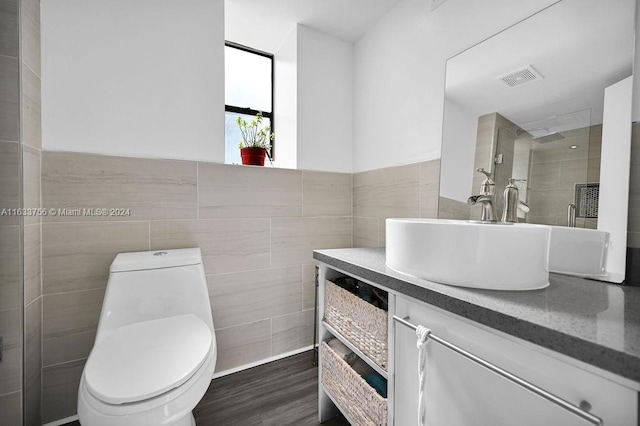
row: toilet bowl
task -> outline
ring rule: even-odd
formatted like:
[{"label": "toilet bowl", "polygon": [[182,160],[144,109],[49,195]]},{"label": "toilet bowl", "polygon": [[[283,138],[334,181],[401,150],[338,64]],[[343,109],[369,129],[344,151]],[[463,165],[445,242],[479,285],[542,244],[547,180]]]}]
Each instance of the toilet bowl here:
[{"label": "toilet bowl", "polygon": [[205,275],[200,250],[195,248],[149,252],[123,253],[117,255],[112,264],[94,345],[83,371],[78,394],[78,416],[82,426],[195,426],[192,410],[203,397],[210,383],[216,363],[217,348]]}]

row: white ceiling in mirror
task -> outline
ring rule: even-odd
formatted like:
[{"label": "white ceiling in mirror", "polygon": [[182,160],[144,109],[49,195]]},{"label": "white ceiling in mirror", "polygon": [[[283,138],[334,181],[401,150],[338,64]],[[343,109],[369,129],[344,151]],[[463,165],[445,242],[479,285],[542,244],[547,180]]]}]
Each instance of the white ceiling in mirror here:
[{"label": "white ceiling in mirror", "polygon": [[[628,14],[633,8],[633,0],[580,0],[577,8],[575,0],[564,0],[491,38],[452,58],[447,62],[446,97],[480,116],[495,111],[525,128],[546,127],[553,131],[553,120],[545,126],[539,126],[541,120],[560,117],[568,113],[590,109],[591,113],[584,125],[602,123],[604,88],[632,74],[630,55],[633,46],[634,18]],[[508,87],[499,78],[530,64],[542,77],[526,84]],[[535,97],[535,106],[528,104]]]},{"label": "white ceiling in mirror", "polygon": [[[526,122],[520,123],[520,126],[534,137],[534,140],[545,136],[569,130],[588,127],[591,122],[591,109],[585,109],[585,110],[569,112],[565,114],[549,116],[542,119],[531,122]],[[601,115],[598,121],[602,121]]]},{"label": "white ceiling in mirror", "polygon": [[275,50],[298,23],[348,42],[354,42],[361,38],[364,33],[397,4],[400,0],[242,0],[225,0],[226,39],[231,40],[254,35],[257,43],[261,45],[255,47],[266,50]]}]

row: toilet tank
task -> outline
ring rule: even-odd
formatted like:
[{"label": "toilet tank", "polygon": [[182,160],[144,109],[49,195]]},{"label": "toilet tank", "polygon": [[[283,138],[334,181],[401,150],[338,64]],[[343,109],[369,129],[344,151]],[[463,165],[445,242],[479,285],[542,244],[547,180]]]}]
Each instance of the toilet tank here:
[{"label": "toilet tank", "polygon": [[112,263],[96,337],[96,344],[117,328],[134,323],[179,315],[192,314],[198,317],[214,330],[205,273],[199,247],[188,249],[166,250],[145,252],[125,253],[118,254]]}]

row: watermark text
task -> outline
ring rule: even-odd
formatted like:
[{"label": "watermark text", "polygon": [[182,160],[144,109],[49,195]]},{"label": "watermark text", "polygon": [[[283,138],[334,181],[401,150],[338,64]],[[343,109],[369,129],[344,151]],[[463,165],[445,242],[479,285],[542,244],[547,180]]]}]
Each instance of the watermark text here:
[{"label": "watermark text", "polygon": [[127,217],[131,216],[131,208],[44,208],[2,208],[0,211],[0,217],[3,216],[46,217],[55,217],[57,216],[64,217]]}]

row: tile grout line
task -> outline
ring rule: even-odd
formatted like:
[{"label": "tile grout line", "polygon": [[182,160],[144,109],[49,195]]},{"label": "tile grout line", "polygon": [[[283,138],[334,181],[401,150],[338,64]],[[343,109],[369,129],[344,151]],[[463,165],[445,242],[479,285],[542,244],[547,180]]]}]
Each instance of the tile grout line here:
[{"label": "tile grout line", "polygon": [[44,366],[43,365],[43,370],[45,369],[52,368],[60,366],[67,364],[73,363],[86,360],[89,358],[87,357],[82,357],[84,358],[80,358],[62,362],[52,364]]},{"label": "tile grout line", "polygon": [[273,351],[273,318],[269,318],[270,326],[270,355],[273,356],[274,356]]},{"label": "tile grout line", "polygon": [[[44,280],[45,278],[43,268],[43,248],[44,244],[43,233],[43,222],[42,217],[39,218],[40,230],[40,245],[39,249],[40,263],[40,292],[39,296],[40,300],[40,325],[40,334],[38,343],[40,346],[40,358],[38,367],[39,369],[40,386],[39,393],[39,404],[38,408],[40,412],[40,421],[42,420],[44,387],[43,373],[44,349],[44,298]],[[41,145],[40,154],[38,181],[39,185],[39,208],[43,208],[43,193],[42,174],[44,157]],[[41,136],[41,144],[42,142],[42,134]]]},{"label": "tile grout line", "polygon": [[17,56],[13,56],[5,54],[0,54],[0,57],[13,59],[18,60],[19,60],[19,57]]},{"label": "tile grout line", "polygon": [[[42,296],[39,296],[35,298],[35,299],[28,303],[24,306],[25,310],[38,301],[38,299]],[[19,309],[18,307],[17,309]]]},{"label": "tile grout line", "polygon": [[[42,217],[39,218],[40,232],[40,245],[39,249],[40,263],[40,297],[42,297],[44,290],[44,283],[43,264],[43,255],[42,257],[43,249],[43,224]],[[42,167],[43,159],[42,151],[40,151],[39,174],[38,173],[39,183],[39,208],[43,208],[42,181]],[[42,331],[43,324],[40,325]],[[42,317],[40,322],[42,323]]]},{"label": "tile grout line", "polygon": [[236,324],[228,326],[218,328],[214,328],[215,331],[219,331],[232,329],[233,328],[242,327],[261,322],[267,321],[271,321],[271,317],[265,317],[265,318],[253,320],[248,322]]},{"label": "tile grout line", "polygon": [[350,194],[351,198],[350,202],[351,212],[350,210],[351,216],[352,225],[351,228],[351,247],[354,247],[355,238],[355,234],[354,205],[354,173],[351,173],[350,176]]},{"label": "tile grout line", "polygon": [[423,217],[422,214],[422,202],[421,195],[422,179],[423,175],[422,171],[423,165],[424,162],[420,162],[422,163],[419,163],[418,176],[418,189],[417,187],[418,193],[418,217]]},{"label": "tile grout line", "polygon": [[39,80],[42,80],[42,76],[37,73],[31,66],[29,63],[23,60],[20,62],[27,67]]},{"label": "tile grout line", "polygon": [[200,193],[199,188],[200,184],[199,171],[199,162],[196,162],[196,219],[200,219],[200,197],[199,199]]},{"label": "tile grout line", "polygon": [[104,287],[100,287],[87,289],[73,290],[60,292],[43,294],[42,296],[43,298],[47,296],[56,296],[69,294],[76,293],[94,291],[101,290],[106,291],[106,283]]},{"label": "tile grout line", "polygon": [[[258,219],[272,219],[272,217],[239,217],[230,216],[226,217],[203,218],[201,219],[195,218],[167,218],[153,219],[146,218],[127,220],[101,220],[69,221],[64,220],[60,221],[50,221],[42,222],[42,224],[51,225],[78,224],[101,224],[124,223],[142,223],[150,221],[162,222],[197,221],[226,221],[235,220],[239,221],[243,220],[248,221],[254,221]],[[306,217],[309,219],[343,219],[350,218],[353,216],[347,215],[327,215],[323,216],[314,216]],[[301,219],[301,216],[274,216],[278,219]]]},{"label": "tile grout line", "polygon": [[272,260],[272,250],[273,252],[272,245],[273,245],[272,240],[272,219],[270,216],[269,221],[269,268],[271,268],[273,267]]},{"label": "tile grout line", "polygon": [[[254,272],[267,271],[275,271],[273,270],[292,268],[299,264],[295,263],[289,264],[278,266],[271,266],[263,268],[247,269],[243,269],[239,270],[216,273],[205,274],[208,278],[209,276],[214,277],[214,276],[219,277],[217,276],[232,275],[242,273]],[[312,263],[310,262],[304,262],[307,263]]]},{"label": "tile grout line", "polygon": [[[18,2],[17,16],[18,22],[18,47],[16,60],[18,83],[18,163],[19,167],[18,174],[18,208],[25,208],[25,199],[24,195],[25,183],[25,151],[24,147],[25,135],[25,125],[26,119],[23,113],[23,107],[25,103],[25,94],[24,92],[25,78],[23,70],[23,18],[22,3]],[[20,309],[20,328],[19,326],[20,364],[19,368],[20,376],[20,391],[19,415],[22,422],[25,422],[26,391],[27,383],[25,374],[27,349],[26,351],[27,335],[25,327],[27,310],[25,306],[26,297],[25,276],[25,217],[18,218],[18,224],[19,233],[18,242],[19,264],[21,272],[20,280],[21,282]]]},{"label": "tile grout line", "polygon": [[2,398],[16,394],[21,394],[22,392],[21,388],[20,390],[10,392],[2,394],[0,394],[0,398]]},{"label": "tile grout line", "polygon": [[160,221],[169,221],[192,220],[198,220],[194,218],[195,219],[143,219],[121,220],[101,220],[69,221],[64,220],[58,221],[46,221],[40,222],[44,225],[50,226],[51,225],[62,225],[69,224],[67,225],[90,224],[94,224],[92,225],[101,224],[134,223],[142,223],[153,220]]},{"label": "tile grout line", "polygon": [[276,315],[272,317],[268,318],[272,320],[274,319],[281,318],[293,315],[295,315],[307,312],[314,311],[313,307],[308,309],[304,309],[300,311],[293,312],[286,314]]},{"label": "tile grout line", "polygon": [[0,313],[6,313],[12,311],[16,311],[21,309],[23,309],[19,306],[14,308],[4,309],[0,310]]},{"label": "tile grout line", "polygon": [[43,363],[44,359],[44,306],[44,298],[42,294],[40,296],[41,301],[40,308],[40,361],[39,365],[40,381],[40,411],[42,414],[43,406],[44,382],[43,378],[44,374],[43,373],[44,367]]}]

